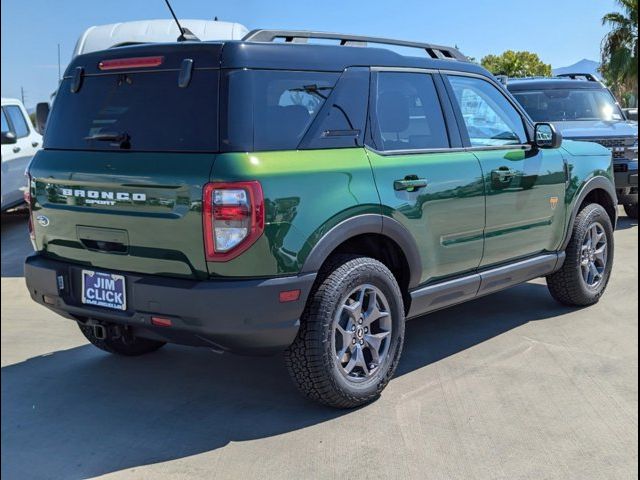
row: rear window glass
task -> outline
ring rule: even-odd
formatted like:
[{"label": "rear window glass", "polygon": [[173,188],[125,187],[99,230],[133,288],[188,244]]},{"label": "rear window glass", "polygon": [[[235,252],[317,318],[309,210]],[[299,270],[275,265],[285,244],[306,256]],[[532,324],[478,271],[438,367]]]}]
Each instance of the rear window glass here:
[{"label": "rear window glass", "polygon": [[246,151],[291,150],[297,149],[305,133],[331,93],[339,76],[337,73],[285,71],[255,70],[234,70],[226,73],[225,80],[227,101],[222,110],[221,148],[226,151]]},{"label": "rear window glass", "polygon": [[218,132],[218,70],[194,70],[190,82],[184,89],[178,86],[179,71],[173,71],[85,75],[79,92],[73,93],[69,90],[73,79],[66,79],[61,83],[47,126],[45,141],[45,148],[84,150],[178,151],[213,152],[218,150],[217,136]]}]

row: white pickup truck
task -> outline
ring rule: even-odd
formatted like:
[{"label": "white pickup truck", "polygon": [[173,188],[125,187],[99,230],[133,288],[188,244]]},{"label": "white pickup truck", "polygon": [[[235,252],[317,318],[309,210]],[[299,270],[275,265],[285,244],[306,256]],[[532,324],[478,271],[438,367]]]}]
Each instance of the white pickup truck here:
[{"label": "white pickup truck", "polygon": [[26,186],[25,170],[32,157],[42,147],[42,137],[35,129],[22,103],[18,99],[1,98],[1,210],[3,211],[16,206],[22,202]]}]

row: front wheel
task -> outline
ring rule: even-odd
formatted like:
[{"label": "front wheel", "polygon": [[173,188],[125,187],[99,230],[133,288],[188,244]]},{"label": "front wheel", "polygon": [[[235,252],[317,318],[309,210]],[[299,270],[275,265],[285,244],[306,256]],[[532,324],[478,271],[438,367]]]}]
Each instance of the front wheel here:
[{"label": "front wheel", "polygon": [[634,203],[636,204],[624,205],[624,209],[628,217],[637,220],[638,218],[638,203]]},{"label": "front wheel", "polygon": [[306,397],[326,405],[339,408],[354,408],[376,399],[394,374],[402,349],[404,338],[404,310],[401,293],[395,278],[385,265],[371,258],[348,255],[340,255],[330,260],[329,266],[323,269],[319,282],[310,296],[301,319],[300,329],[294,343],[286,350],[285,358],[288,369],[296,386]]},{"label": "front wheel", "polygon": [[610,278],[614,256],[614,241],[612,221],[602,206],[597,204],[590,204],[579,213],[575,221],[571,238],[566,250],[565,262],[559,271],[547,277],[547,283],[552,296],[560,303],[571,306],[587,306],[597,303],[605,291]]}]

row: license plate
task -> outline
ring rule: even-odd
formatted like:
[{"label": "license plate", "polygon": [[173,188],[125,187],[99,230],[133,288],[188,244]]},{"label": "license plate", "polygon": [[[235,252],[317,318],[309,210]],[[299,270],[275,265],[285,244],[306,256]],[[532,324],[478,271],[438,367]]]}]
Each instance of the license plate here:
[{"label": "license plate", "polygon": [[103,307],[120,310],[126,310],[126,300],[125,277],[120,275],[106,273],[87,270],[82,270],[82,303],[85,304]]}]

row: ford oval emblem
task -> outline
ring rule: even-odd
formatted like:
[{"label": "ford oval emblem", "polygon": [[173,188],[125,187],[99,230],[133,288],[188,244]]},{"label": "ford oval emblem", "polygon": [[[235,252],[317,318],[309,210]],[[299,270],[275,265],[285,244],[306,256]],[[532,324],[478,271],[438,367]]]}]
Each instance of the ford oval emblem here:
[{"label": "ford oval emblem", "polygon": [[47,216],[42,215],[40,215],[36,217],[37,222],[43,227],[47,227],[50,223],[50,221]]}]

